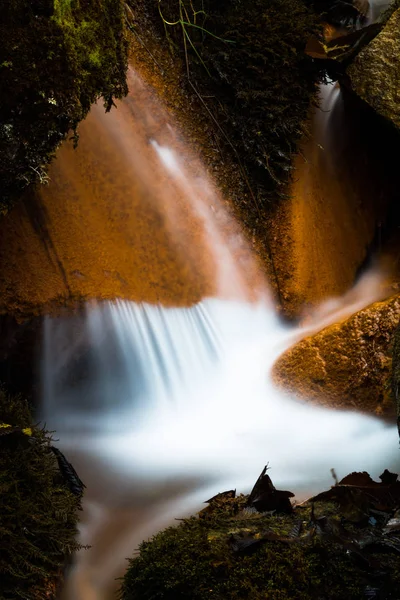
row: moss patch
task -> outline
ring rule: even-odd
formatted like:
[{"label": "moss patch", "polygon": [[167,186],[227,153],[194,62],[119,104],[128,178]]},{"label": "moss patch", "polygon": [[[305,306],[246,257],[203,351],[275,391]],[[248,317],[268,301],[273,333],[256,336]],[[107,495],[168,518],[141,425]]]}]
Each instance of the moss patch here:
[{"label": "moss patch", "polygon": [[125,78],[127,59],[127,49],[123,26],[123,3],[119,0],[5,0],[0,27],[2,46],[0,58],[0,113],[2,117],[0,125],[0,212],[5,212],[23,188],[33,181],[46,182],[46,166],[59,143],[71,129],[75,130],[78,124],[86,115],[92,103],[103,96],[109,109],[114,96],[118,98],[127,93]]},{"label": "moss patch", "polygon": [[[139,556],[131,560],[120,593],[121,600],[240,600],[304,600],[308,599],[323,600],[344,598],[351,600],[366,598],[398,598],[399,570],[399,559],[395,549],[391,555],[390,543],[398,544],[398,538],[392,538],[384,549],[390,553],[380,554],[376,547],[387,542],[381,535],[383,521],[378,522],[379,518],[356,524],[344,516],[343,505],[323,498],[296,508],[292,515],[259,513],[244,508],[249,497],[239,496],[196,518],[185,519],[178,527],[170,527],[150,540],[141,544]],[[366,553],[363,548],[371,546]],[[372,538],[377,542],[371,545]]]},{"label": "moss patch", "polygon": [[166,32],[180,53],[186,53],[190,79],[200,93],[209,99],[208,106],[215,122],[227,135],[230,144],[235,148],[240,159],[261,187],[256,195],[261,207],[281,192],[290,172],[292,154],[296,149],[296,143],[302,136],[309,106],[314,94],[317,75],[304,51],[308,38],[319,31],[315,15],[305,7],[301,0],[259,0],[249,3],[227,0],[216,3],[208,1],[189,2],[174,0],[164,0],[160,5]]},{"label": "moss patch", "polygon": [[[28,406],[20,397],[10,397],[4,390],[0,389],[0,571],[0,599],[5,600],[23,599],[28,600],[44,599],[55,596],[55,589],[62,579],[63,569],[67,558],[79,547],[75,540],[80,503],[79,498],[71,493],[62,477],[55,457],[49,448],[51,440],[47,432],[32,424]],[[12,428],[20,428],[23,432],[12,434],[7,432]]]}]

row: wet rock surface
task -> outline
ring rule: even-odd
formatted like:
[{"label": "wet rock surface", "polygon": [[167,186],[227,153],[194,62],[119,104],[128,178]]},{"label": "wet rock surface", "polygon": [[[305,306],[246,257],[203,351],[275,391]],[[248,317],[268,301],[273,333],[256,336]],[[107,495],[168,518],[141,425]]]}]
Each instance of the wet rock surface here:
[{"label": "wet rock surface", "polygon": [[274,366],[274,378],[276,383],[292,393],[330,407],[355,409],[388,417],[395,418],[396,406],[390,390],[393,336],[400,317],[400,296],[394,296],[387,300],[375,303],[357,313],[344,322],[335,324],[310,337],[303,340],[283,354]]},{"label": "wet rock surface", "polygon": [[400,219],[397,209],[398,203],[399,174],[391,147],[397,143],[397,133],[389,127],[382,127],[382,119],[378,119],[373,110],[354,95],[336,85],[321,88],[321,108],[317,110],[314,119],[311,139],[305,143],[294,164],[296,169],[288,200],[278,207],[271,229],[271,245],[285,314],[293,318],[308,306],[314,306],[328,298],[341,295],[352,286],[361,269],[369,266],[371,257],[381,254],[391,237],[390,247],[387,251],[387,272],[398,272],[398,226]]},{"label": "wet rock surface", "polygon": [[[71,142],[64,143],[49,171],[50,183],[16,205],[0,222],[0,312],[23,318],[42,313],[56,306],[92,298],[105,299],[121,298],[145,302],[182,305],[195,303],[204,295],[213,293],[215,265],[210,247],[202,228],[202,220],[195,207],[189,204],[182,187],[162,166],[150,141],[152,136],[160,140],[167,129],[164,114],[157,114],[157,106],[147,113],[146,108],[151,101],[151,91],[132,82],[136,91],[134,99],[128,99],[107,116],[101,106],[94,106],[87,120],[81,124],[79,148],[74,149]],[[187,171],[201,177],[194,160],[186,154]],[[131,154],[143,157],[132,164]],[[140,127],[135,118],[139,114]],[[136,127],[129,128],[133,120]]]},{"label": "wet rock surface", "polygon": [[352,88],[357,95],[365,101],[379,114],[391,122],[395,127],[400,128],[400,92],[399,88],[400,66],[400,8],[396,9],[379,35],[366,47],[358,55],[347,72],[350,79]]}]

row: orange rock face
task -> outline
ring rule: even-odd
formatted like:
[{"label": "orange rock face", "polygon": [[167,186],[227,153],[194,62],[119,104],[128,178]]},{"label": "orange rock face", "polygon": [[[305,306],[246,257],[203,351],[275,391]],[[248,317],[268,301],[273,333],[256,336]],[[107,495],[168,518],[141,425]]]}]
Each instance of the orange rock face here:
[{"label": "orange rock face", "polygon": [[297,316],[304,306],[318,304],[325,299],[341,295],[351,287],[359,270],[367,259],[370,249],[376,254],[380,254],[382,241],[381,231],[385,226],[387,206],[397,201],[398,170],[393,163],[388,144],[391,134],[384,129],[371,112],[344,91],[340,92],[338,87],[329,86],[323,89],[321,108],[316,110],[313,120],[312,136],[304,145],[294,165],[293,182],[289,191],[290,197],[279,206],[273,227],[272,244],[285,312],[291,316]]},{"label": "orange rock face", "polygon": [[[188,306],[210,295],[246,296],[254,286],[262,286],[257,267],[238,229],[226,209],[224,200],[197,155],[198,147],[193,148],[184,140],[175,124],[173,111],[162,107],[154,92],[131,67],[128,72],[130,95],[107,115],[100,104],[93,107],[87,119],[80,126],[77,150],[69,140],[61,146],[49,171],[49,183],[17,205],[0,223],[0,312],[22,317],[42,313],[50,308],[92,298],[101,299],[120,298],[167,305]],[[160,85],[161,74],[150,77],[144,68],[145,77]],[[195,135],[191,143],[198,141]]]},{"label": "orange rock face", "polygon": [[[167,117],[153,100],[149,89],[132,76],[133,94],[108,115],[100,105],[94,106],[87,120],[81,124],[79,145],[75,151],[71,142],[64,142],[49,172],[50,184],[41,188],[37,194],[27,198],[0,222],[0,312],[25,313],[38,312],[50,304],[68,299],[121,297],[141,301],[180,305],[190,304],[215,291],[215,263],[201,210],[212,211],[199,197],[201,186],[206,184],[205,175],[197,161],[186,152],[182,158],[182,144],[168,125]],[[162,166],[152,142],[152,136],[161,143],[172,144],[182,162],[180,166],[192,182],[182,181]]]},{"label": "orange rock face", "polygon": [[390,394],[391,359],[393,335],[400,318],[400,296],[395,296],[387,300],[377,302],[362,310],[343,322],[332,325],[318,333],[303,340],[287,351],[279,358],[274,367],[274,380],[278,385],[299,396],[329,407],[353,409],[394,418],[396,413],[395,401]]}]

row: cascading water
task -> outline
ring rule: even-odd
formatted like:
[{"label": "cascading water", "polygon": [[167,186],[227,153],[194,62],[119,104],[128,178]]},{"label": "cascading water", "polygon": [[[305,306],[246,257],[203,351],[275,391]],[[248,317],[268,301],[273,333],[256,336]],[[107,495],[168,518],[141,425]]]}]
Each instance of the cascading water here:
[{"label": "cascading water", "polygon": [[[125,557],[130,555],[141,540],[172,520],[201,506],[201,502],[214,493],[234,487],[247,491],[264,463],[270,461],[275,484],[293,490],[301,497],[330,485],[330,468],[335,467],[340,477],[354,470],[368,470],[375,478],[385,466],[395,470],[397,456],[396,429],[373,418],[356,414],[330,411],[298,402],[275,389],[266,376],[277,356],[290,342],[293,332],[284,328],[268,306],[208,299],[189,309],[169,309],[123,302],[100,304],[87,310],[83,334],[71,351],[59,348],[70,326],[69,320],[46,318],[46,347],[48,352],[44,375],[47,386],[47,420],[57,431],[61,446],[77,467],[88,487],[82,529],[82,543],[94,545],[80,554],[68,586],[70,599],[106,598],[112,587],[112,580],[122,572]],[[91,354],[83,378],[73,372],[85,357],[85,352]]]},{"label": "cascading water", "polygon": [[[330,411],[298,402],[275,389],[266,376],[277,356],[290,342],[293,332],[284,328],[268,306],[208,299],[194,307],[185,309],[165,309],[126,302],[104,303],[91,308],[86,312],[84,334],[71,351],[59,348],[70,325],[69,320],[46,318],[46,347],[48,352],[44,374],[47,387],[47,420],[57,431],[61,446],[77,467],[88,487],[82,529],[82,543],[94,545],[80,554],[68,587],[70,599],[107,598],[114,578],[121,573],[125,557],[130,555],[141,540],[172,520],[197,508],[211,494],[236,487],[242,491],[248,490],[264,463],[270,461],[275,483],[280,487],[294,489],[300,497],[330,485],[330,468],[335,467],[340,477],[354,470],[368,470],[375,478],[385,466],[395,470],[397,456],[396,429],[373,418],[356,414]],[[93,354],[82,378],[73,371],[84,358],[85,352]]]},{"label": "cascading water", "polygon": [[[348,412],[331,411],[302,403],[275,389],[268,375],[276,358],[303,330],[291,330],[281,324],[265,291],[257,290],[257,301],[250,300],[248,280],[235,257],[236,244],[242,247],[237,232],[232,233],[221,204],[210,210],[210,191],[213,187],[206,175],[194,172],[165,140],[166,128],[171,139],[177,136],[172,126],[165,124],[154,129],[151,139],[144,131],[142,155],[116,136],[118,151],[129,157],[139,179],[141,171],[134,166],[135,159],[145,163],[150,145],[164,183],[179,191],[177,202],[166,207],[172,236],[176,231],[174,219],[181,219],[182,198],[186,198],[186,218],[200,217],[214,263],[216,297],[203,299],[200,303],[184,308],[163,307],[126,301],[91,303],[72,316],[46,317],[44,326],[43,385],[43,421],[58,433],[59,443],[87,485],[81,529],[81,542],[93,547],[78,554],[64,590],[65,597],[74,600],[105,600],[112,597],[117,586],[114,579],[123,573],[126,556],[131,556],[140,541],[179,517],[198,509],[209,495],[234,487],[247,492],[265,463],[269,460],[275,484],[295,491],[301,497],[330,485],[330,469],[334,467],[340,477],[353,470],[367,470],[375,477],[385,467],[397,470],[397,430],[374,418]],[[352,298],[353,305],[367,304],[376,293],[371,283],[363,300]],[[335,305],[323,314],[323,323],[335,319]],[[144,118],[152,123],[151,108]],[[101,119],[112,119],[112,113]]]}]

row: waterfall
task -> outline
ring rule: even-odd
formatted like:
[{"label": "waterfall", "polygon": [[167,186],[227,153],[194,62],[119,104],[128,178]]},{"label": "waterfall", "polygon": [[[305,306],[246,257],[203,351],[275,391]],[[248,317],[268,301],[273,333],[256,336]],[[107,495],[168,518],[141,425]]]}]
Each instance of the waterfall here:
[{"label": "waterfall", "polygon": [[70,317],[46,317],[45,332],[47,353],[43,367],[45,390],[45,417],[48,426],[57,430],[60,446],[77,468],[87,486],[80,540],[93,548],[79,553],[65,590],[65,597],[71,600],[111,599],[116,586],[114,579],[123,573],[126,557],[130,556],[140,542],[176,519],[201,508],[201,503],[216,492],[234,488],[248,492],[263,465],[269,461],[273,480],[278,487],[295,491],[299,499],[331,485],[331,467],[341,477],[354,470],[367,470],[375,478],[386,467],[395,471],[398,467],[397,430],[373,417],[319,408],[290,397],[274,387],[267,376],[276,358],[301,332],[284,327],[267,303],[254,304],[210,298],[190,308],[166,308],[123,301],[101,303],[86,309],[79,317],[84,326],[76,327]]},{"label": "waterfall", "polygon": [[[177,402],[179,394],[185,393],[200,380],[204,372],[213,365],[218,358],[220,346],[218,332],[207,305],[199,305],[189,309],[168,308],[118,301],[100,303],[86,307],[78,314],[67,319],[45,317],[44,330],[44,412],[51,415],[52,424],[59,430],[65,426],[79,433],[83,430],[94,431],[104,427],[131,430],[137,426],[139,415],[150,410],[150,401],[157,412],[168,407],[170,402]],[[128,421],[121,419],[121,413],[132,416]],[[54,413],[54,398],[58,407]]]},{"label": "waterfall", "polygon": [[[194,476],[237,484],[247,489],[254,479],[254,469],[269,459],[274,472],[274,480],[286,488],[316,490],[315,486],[328,485],[333,465],[342,475],[354,469],[367,469],[376,476],[384,463],[393,465],[396,454],[396,430],[371,417],[346,412],[331,411],[300,402],[275,389],[267,375],[277,357],[299,333],[283,326],[270,308],[261,303],[257,305],[208,298],[194,307],[182,309],[138,305],[124,301],[101,303],[86,313],[87,329],[70,357],[65,357],[57,342],[71,326],[70,320],[46,317],[46,345],[50,353],[43,367],[49,404],[46,411],[61,438],[64,449],[76,450],[83,438],[86,447],[113,464],[113,470],[129,477],[129,473],[157,478]],[[86,363],[84,378],[73,372],[83,359]]]},{"label": "waterfall", "polygon": [[[109,600],[118,585],[113,580],[124,572],[126,557],[131,556],[140,541],[178,518],[201,508],[201,503],[213,494],[233,487],[246,493],[268,460],[275,485],[296,492],[299,498],[331,485],[330,469],[334,466],[340,478],[353,470],[367,470],[375,477],[385,468],[397,468],[397,430],[372,417],[311,406],[276,389],[268,376],[273,364],[282,351],[306,331],[285,327],[276,315],[267,290],[254,283],[257,293],[252,295],[245,267],[235,252],[243,246],[237,231],[232,227],[208,174],[189,165],[183,142],[175,144],[178,134],[169,120],[154,127],[154,98],[140,113],[142,143],[132,149],[122,127],[127,107],[132,110],[133,96],[123,103],[119,115],[97,115],[109,125],[116,151],[129,158],[142,186],[151,185],[151,167],[145,160],[157,161],[153,175],[162,177],[165,196],[158,190],[158,197],[168,217],[171,237],[176,234],[176,219],[189,220],[195,216],[201,222],[215,268],[211,269],[216,280],[215,295],[184,308],[166,307],[122,300],[89,303],[72,314],[45,317],[42,369],[42,417],[48,428],[57,430],[58,443],[87,485],[80,531],[81,542],[93,546],[77,555],[63,594],[70,600]],[[330,305],[311,326],[315,328],[335,318],[335,305]],[[142,85],[131,72],[131,87],[143,94]],[[374,295],[374,284],[369,282],[369,291]],[[336,308],[344,311],[340,301]]]},{"label": "waterfall", "polygon": [[354,470],[367,470],[376,478],[385,466],[396,470],[398,465],[397,430],[372,417],[320,408],[303,403],[275,389],[267,375],[275,359],[299,332],[284,327],[269,306],[262,302],[257,305],[212,298],[190,308],[165,308],[122,301],[102,303],[86,309],[79,317],[80,327],[73,323],[78,317],[46,317],[45,332],[47,354],[44,361],[45,403],[44,415],[48,425],[57,430],[61,448],[74,463],[87,486],[81,533],[81,541],[94,547],[80,553],[65,590],[66,598],[80,600],[113,598],[114,579],[124,571],[124,558],[131,555],[140,541],[189,512],[199,509],[206,498],[225,489],[249,490],[263,465],[269,461],[273,479],[277,486],[295,491],[299,499],[331,485],[330,468],[335,467],[339,478]]},{"label": "waterfall", "polygon": [[[263,303],[255,305],[212,298],[190,308],[163,308],[124,301],[101,303],[83,312],[84,329],[71,327],[71,318],[46,317],[45,332],[48,353],[44,365],[46,424],[56,428],[60,446],[75,465],[88,486],[81,532],[81,541],[94,547],[80,553],[66,589],[66,597],[75,600],[112,598],[113,579],[123,572],[125,557],[131,555],[140,541],[179,517],[198,509],[207,497],[225,489],[249,490],[263,465],[269,461],[273,479],[277,486],[295,491],[299,498],[331,485],[330,468],[335,467],[339,478],[354,470],[367,470],[376,478],[385,466],[397,470],[397,429],[365,415],[318,408],[291,398],[274,388],[267,374],[277,356],[299,332],[283,327],[271,309]],[[63,343],[75,331],[76,338],[69,352]],[[82,368],[81,361],[85,361],[84,374],[73,372]]]}]

